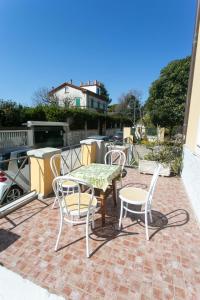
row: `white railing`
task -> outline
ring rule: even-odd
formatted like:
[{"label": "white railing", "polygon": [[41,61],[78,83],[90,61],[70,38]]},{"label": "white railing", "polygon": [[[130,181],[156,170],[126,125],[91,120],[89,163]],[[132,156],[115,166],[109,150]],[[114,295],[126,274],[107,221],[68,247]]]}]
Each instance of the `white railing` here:
[{"label": "white railing", "polygon": [[[34,137],[34,133],[30,130],[0,130],[0,148],[14,147],[17,146],[32,146],[34,142],[30,139],[31,133]],[[86,130],[82,129],[84,130],[70,130],[67,135],[67,142],[66,144],[70,145],[74,145],[79,143],[81,139],[82,140],[90,136],[94,135],[98,135],[98,129],[90,129]],[[110,129],[106,129],[106,135],[110,136],[114,134],[114,132],[119,128],[112,128]]]},{"label": "white railing", "polygon": [[0,148],[4,148],[8,147],[19,146],[28,145],[28,130],[8,130],[4,131],[0,130]]}]

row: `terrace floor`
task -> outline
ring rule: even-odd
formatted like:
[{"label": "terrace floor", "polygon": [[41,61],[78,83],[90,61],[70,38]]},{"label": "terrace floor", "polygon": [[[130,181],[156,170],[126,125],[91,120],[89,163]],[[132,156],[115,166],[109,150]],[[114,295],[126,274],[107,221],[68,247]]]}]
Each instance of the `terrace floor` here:
[{"label": "terrace floor", "polygon": [[[108,199],[107,216],[105,229],[100,227],[100,215],[96,214],[96,228],[91,235],[90,248],[94,251],[90,259],[86,258],[85,251],[84,225],[75,226],[65,225],[59,244],[60,248],[57,252],[53,251],[57,235],[59,220],[59,208],[51,209],[53,197],[43,201],[35,200],[0,220],[0,261],[4,266],[52,292],[63,296],[67,299],[177,299],[200,299],[200,231],[184,189],[181,179],[174,177],[169,178],[159,177],[153,204],[153,223],[150,228],[150,242],[145,240],[144,224],[135,220],[129,216],[123,220],[123,229],[121,233],[117,229],[119,204],[117,210],[113,206],[112,199]],[[129,169],[127,175],[123,180],[123,185],[130,185],[148,187],[152,176],[139,174],[137,170]]]}]

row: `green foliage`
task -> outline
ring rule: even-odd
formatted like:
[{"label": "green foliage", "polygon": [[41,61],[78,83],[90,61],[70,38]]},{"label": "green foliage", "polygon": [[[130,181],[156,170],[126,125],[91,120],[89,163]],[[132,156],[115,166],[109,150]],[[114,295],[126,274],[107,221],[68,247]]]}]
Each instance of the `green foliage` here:
[{"label": "green foliage", "polygon": [[118,127],[121,124],[125,126],[129,126],[130,122],[128,118],[117,115],[113,116],[109,116],[102,113],[95,112],[84,109],[78,108],[67,108],[59,107],[56,105],[39,105],[35,107],[24,107],[19,105],[12,101],[8,101],[0,100],[0,125],[4,127],[15,126],[20,126],[25,123],[29,120],[36,121],[46,121],[65,122],[69,122],[70,129],[83,129],[86,121],[87,121],[88,129],[97,129],[99,120],[102,124],[105,121],[112,125],[113,127],[116,123]]},{"label": "green foliage", "polygon": [[182,169],[182,144],[172,144],[174,145],[169,145],[155,146],[153,149],[152,153],[147,154],[144,158],[144,159],[153,161],[157,161],[165,165],[170,165],[172,171],[175,175],[179,175]]},{"label": "green foliage", "polygon": [[140,118],[141,116],[141,108],[140,97],[139,93],[135,90],[130,90],[128,93],[124,94],[120,97],[118,107],[117,105],[116,109],[120,114],[129,118],[133,126],[134,125],[135,125]]},{"label": "green foliage", "polygon": [[147,127],[146,130],[146,135],[155,136],[157,136],[157,128],[155,127]]},{"label": "green foliage", "polygon": [[153,82],[150,88],[149,94],[150,94],[145,106],[146,111],[148,112],[154,125],[159,125],[162,127],[167,127],[171,128],[177,125],[182,125],[184,118],[184,112],[187,90],[189,74],[190,62],[190,57],[186,57],[186,58],[178,60],[173,61],[161,70],[160,76],[157,80]]},{"label": "green foliage", "polygon": [[142,121],[142,124],[146,127],[151,127],[155,126],[153,125],[151,116],[149,112],[146,112],[142,118],[141,123]]},{"label": "green foliage", "polygon": [[109,94],[104,84],[105,83],[101,83],[101,90],[100,94],[105,97],[105,98],[109,105],[112,101],[112,99],[111,99]]},{"label": "green foliage", "polygon": [[17,104],[13,101],[9,100],[5,100],[5,102],[2,98],[0,101],[0,125],[3,126],[20,126],[21,124],[21,120],[22,110],[23,110],[22,106]]},{"label": "green foliage", "polygon": [[117,112],[117,108],[118,104],[111,104],[113,105],[109,105],[108,108],[108,112]]}]

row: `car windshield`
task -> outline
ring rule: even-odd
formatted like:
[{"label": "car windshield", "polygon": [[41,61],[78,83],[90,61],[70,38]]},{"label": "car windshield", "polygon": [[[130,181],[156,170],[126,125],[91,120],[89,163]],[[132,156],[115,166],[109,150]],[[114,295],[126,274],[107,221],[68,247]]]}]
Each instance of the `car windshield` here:
[{"label": "car windshield", "polygon": [[5,162],[3,161],[11,159],[10,158],[10,153],[6,153],[4,154],[0,154],[0,170],[8,170],[8,167],[9,161]]},{"label": "car windshield", "polygon": [[121,131],[117,131],[116,134],[117,135],[123,136],[123,132]]}]

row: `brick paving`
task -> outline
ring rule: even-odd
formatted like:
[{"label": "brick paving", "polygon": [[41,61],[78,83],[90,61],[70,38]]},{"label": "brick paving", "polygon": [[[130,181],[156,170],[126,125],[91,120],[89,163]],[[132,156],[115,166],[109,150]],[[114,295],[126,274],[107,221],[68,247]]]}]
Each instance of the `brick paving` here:
[{"label": "brick paving", "polygon": [[[181,179],[174,177],[168,178],[160,177],[157,186],[153,203],[153,222],[150,228],[150,241],[145,241],[145,232],[143,222],[129,215],[123,221],[123,229],[120,233],[117,229],[120,204],[117,209],[114,208],[112,198],[107,200],[107,210],[106,227],[100,228],[100,214],[96,215],[95,223],[96,227],[91,235],[90,248],[94,251],[90,259],[86,259],[85,252],[84,225],[73,226],[65,225],[60,241],[58,252],[53,251],[57,235],[59,222],[59,209],[50,209],[54,198],[49,198],[43,202],[35,200],[0,220],[0,262],[6,267],[52,292],[63,296],[67,299],[139,299],[145,300],[156,299],[200,299],[200,231],[182,183]],[[123,180],[123,186],[132,185],[147,188],[152,176],[139,174],[137,170],[129,169],[127,175]]]}]

